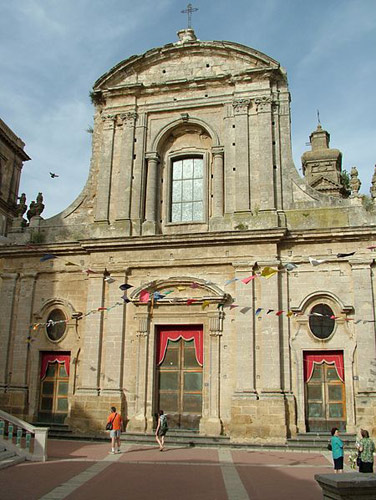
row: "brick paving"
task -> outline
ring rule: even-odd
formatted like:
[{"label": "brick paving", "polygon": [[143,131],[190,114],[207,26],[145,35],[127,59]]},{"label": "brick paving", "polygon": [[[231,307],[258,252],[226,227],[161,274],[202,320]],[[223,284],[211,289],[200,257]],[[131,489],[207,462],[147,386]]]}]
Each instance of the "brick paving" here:
[{"label": "brick paving", "polygon": [[119,455],[108,454],[109,444],[78,441],[50,440],[48,452],[49,458],[46,463],[24,463],[0,471],[0,500],[60,500],[64,499],[75,500],[105,499],[109,498],[139,500],[149,499],[158,500],[176,499],[181,500],[288,500],[293,499],[322,500],[321,490],[313,478],[315,474],[332,472],[332,462],[321,453],[242,450],[227,448],[188,448],[184,447],[168,448],[162,453],[155,447],[139,445],[122,445],[124,452]]}]

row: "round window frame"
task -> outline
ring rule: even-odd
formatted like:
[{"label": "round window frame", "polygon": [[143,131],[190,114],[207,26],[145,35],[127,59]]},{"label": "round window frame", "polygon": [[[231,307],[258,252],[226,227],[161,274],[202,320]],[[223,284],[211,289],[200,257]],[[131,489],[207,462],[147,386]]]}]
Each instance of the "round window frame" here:
[{"label": "round window frame", "polygon": [[[62,315],[63,316],[65,321],[68,319],[67,315],[64,310],[60,307],[57,306],[50,309],[47,316],[45,328],[45,333],[47,338],[49,342],[56,344],[61,342],[65,337],[67,334],[68,330],[66,322],[64,324],[64,331],[62,335],[57,339],[54,339],[49,336],[48,331],[48,321],[50,320],[50,316],[56,311],[59,311]],[[61,320],[63,319],[62,317]]]},{"label": "round window frame", "polygon": [[323,301],[319,301],[311,305],[309,313],[308,322],[308,328],[310,333],[314,338],[317,341],[325,342],[330,340],[333,336],[335,332],[337,324],[336,323],[335,319],[330,320],[333,322],[333,326],[332,330],[328,336],[324,337],[319,337],[313,330],[311,325],[311,321],[312,315],[316,312],[315,309],[319,306],[324,306],[330,309],[332,315],[336,316],[336,314],[332,306],[332,304],[328,304],[328,303]]}]

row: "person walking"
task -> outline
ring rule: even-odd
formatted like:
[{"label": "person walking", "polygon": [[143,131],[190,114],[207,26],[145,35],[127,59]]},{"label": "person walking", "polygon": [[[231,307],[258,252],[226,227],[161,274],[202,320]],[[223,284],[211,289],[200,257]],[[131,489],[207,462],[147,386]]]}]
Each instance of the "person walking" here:
[{"label": "person walking", "polygon": [[110,430],[111,444],[112,448],[110,453],[114,454],[116,453],[120,453],[120,437],[123,430],[123,421],[120,413],[116,412],[116,407],[111,407],[111,412],[107,419],[106,430]]},{"label": "person walking", "polygon": [[372,439],[370,439],[369,434],[367,430],[361,429],[361,435],[362,437],[360,441],[357,445],[360,460],[359,465],[359,472],[364,473],[373,473],[373,465],[374,459],[373,455],[375,451],[375,445]]},{"label": "person walking", "polygon": [[156,440],[159,445],[159,447],[161,452],[163,451],[164,447],[165,436],[168,430],[167,416],[164,413],[161,409],[158,413],[158,422],[155,435],[156,436]]},{"label": "person walking", "polygon": [[343,473],[343,459],[344,461],[343,443],[339,436],[339,430],[336,426],[331,429],[331,438],[332,454],[334,466],[335,473]]}]

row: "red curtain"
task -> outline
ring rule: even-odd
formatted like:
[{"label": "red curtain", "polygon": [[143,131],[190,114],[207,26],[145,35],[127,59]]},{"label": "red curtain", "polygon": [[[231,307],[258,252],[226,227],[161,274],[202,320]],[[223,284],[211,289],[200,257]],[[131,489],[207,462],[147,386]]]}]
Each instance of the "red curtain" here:
[{"label": "red curtain", "polygon": [[334,365],[336,369],[338,375],[340,379],[344,382],[344,372],[343,351],[316,351],[314,352],[304,353],[303,362],[304,360],[304,381],[308,383],[312,376],[315,364],[321,364],[325,363]]},{"label": "red curtain", "polygon": [[173,327],[164,327],[159,330],[157,357],[157,364],[160,365],[163,361],[166,353],[168,341],[177,341],[182,338],[186,341],[194,340],[195,352],[197,362],[201,367],[203,364],[203,331],[202,326],[190,326],[186,328],[178,326]]},{"label": "red curtain", "polygon": [[41,380],[45,377],[47,372],[48,364],[51,363],[57,362],[65,365],[65,369],[69,377],[70,367],[70,354],[52,353],[43,353],[42,355],[41,370]]}]

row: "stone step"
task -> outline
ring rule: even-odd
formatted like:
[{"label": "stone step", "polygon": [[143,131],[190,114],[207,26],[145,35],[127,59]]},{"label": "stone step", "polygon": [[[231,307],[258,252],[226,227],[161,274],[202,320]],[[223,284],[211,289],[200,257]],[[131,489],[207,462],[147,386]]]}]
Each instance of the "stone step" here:
[{"label": "stone step", "polygon": [[3,449],[0,453],[0,469],[3,469],[17,464],[21,462],[25,461],[25,458],[17,455],[13,452]]}]

